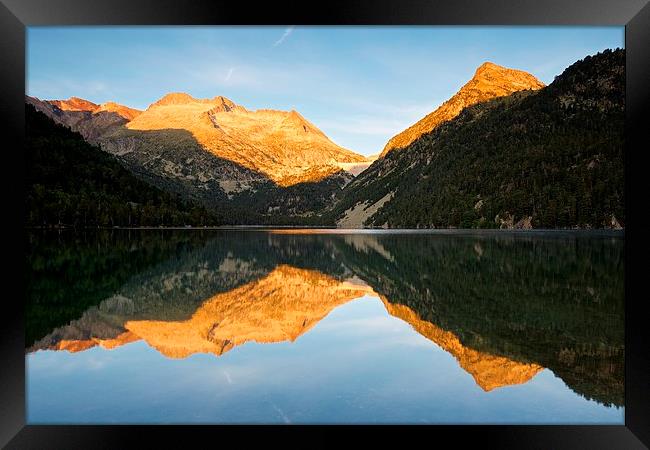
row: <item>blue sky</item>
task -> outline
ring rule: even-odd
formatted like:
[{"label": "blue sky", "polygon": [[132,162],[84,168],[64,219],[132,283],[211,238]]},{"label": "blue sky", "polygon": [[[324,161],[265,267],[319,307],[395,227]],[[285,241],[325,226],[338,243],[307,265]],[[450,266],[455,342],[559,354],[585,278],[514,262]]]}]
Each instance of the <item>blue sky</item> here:
[{"label": "blue sky", "polygon": [[269,108],[286,110],[295,109],[321,129],[337,144],[366,155],[381,151],[388,139],[436,108],[471,78],[476,68],[485,61],[528,71],[548,84],[569,65],[587,55],[609,48],[624,47],[624,27],[320,27],[306,26],[222,27],[184,27],[30,27],[27,31],[27,94],[42,99],[58,99],[76,96],[100,103],[110,100],[142,110],[168,92],[186,92],[200,99],[222,95],[249,109]]}]

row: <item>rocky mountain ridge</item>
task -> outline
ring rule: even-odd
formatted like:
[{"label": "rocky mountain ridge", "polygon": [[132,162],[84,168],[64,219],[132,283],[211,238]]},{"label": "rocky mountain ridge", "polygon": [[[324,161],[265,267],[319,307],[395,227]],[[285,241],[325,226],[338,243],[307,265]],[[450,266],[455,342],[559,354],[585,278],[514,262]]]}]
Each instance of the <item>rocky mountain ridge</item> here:
[{"label": "rocky mountain ridge", "polygon": [[[169,135],[175,135],[171,130],[178,130],[195,147],[215,156],[256,172],[281,186],[287,186],[307,181],[317,181],[339,170],[342,165],[366,162],[366,158],[335,144],[320,130],[295,110],[285,111],[266,109],[251,111],[222,96],[206,99],[197,99],[188,94],[179,92],[167,94],[142,111],[111,102],[99,105],[74,96],[67,100],[42,100],[27,96],[25,101],[57,122],[81,133],[90,142],[98,144],[106,151],[121,156],[151,147],[172,149],[179,143]],[[240,180],[224,178],[220,180],[225,192],[247,189],[246,182],[232,186]],[[163,168],[159,175],[172,175]]]},{"label": "rocky mountain ridge", "polygon": [[165,95],[141,112],[110,101],[101,105],[75,97],[65,100],[42,100],[27,96],[25,101],[55,121],[79,133],[90,143],[113,155],[129,170],[148,183],[223,213],[225,224],[266,223],[274,217],[304,216],[328,206],[334,200],[334,194],[347,184],[360,169],[369,164],[366,158],[335,144],[320,130],[295,110],[283,111],[269,109],[249,110],[222,96],[199,100],[189,94],[177,92]]},{"label": "rocky mountain ridge", "polygon": [[[168,146],[168,135],[157,133],[162,130],[181,130],[189,133],[187,146],[193,141],[193,145],[206,151],[212,155],[258,173],[281,186],[287,186],[307,181],[317,181],[338,170],[337,163],[365,162],[364,157],[334,144],[324,133],[295,110],[285,111],[262,109],[251,111],[221,96],[210,99],[195,99],[187,94],[173,93],[165,96],[151,105],[140,115],[136,117],[125,126],[102,137],[100,143],[104,149],[112,153],[126,154],[121,143],[136,140],[139,148],[160,147]],[[246,189],[244,184],[225,187],[226,192]],[[237,179],[222,178],[218,181],[237,183]]]},{"label": "rocky mountain ridge", "polygon": [[486,62],[477,68],[473,77],[455,94],[434,111],[416,123],[389,140],[379,156],[383,157],[392,150],[406,147],[421,136],[431,131],[443,122],[453,119],[465,108],[493,98],[505,96],[521,90],[536,90],[541,88],[545,85],[531,74],[524,71],[508,68],[490,62]]},{"label": "rocky mountain ridge", "polygon": [[89,143],[97,144],[100,136],[112,129],[123,126],[142,112],[113,102],[107,102],[103,104],[96,104],[87,100],[72,96],[69,100],[54,100],[44,101],[34,97],[26,96],[26,103],[32,105],[37,111],[42,112],[57,123],[68,127],[72,130],[80,133]]}]

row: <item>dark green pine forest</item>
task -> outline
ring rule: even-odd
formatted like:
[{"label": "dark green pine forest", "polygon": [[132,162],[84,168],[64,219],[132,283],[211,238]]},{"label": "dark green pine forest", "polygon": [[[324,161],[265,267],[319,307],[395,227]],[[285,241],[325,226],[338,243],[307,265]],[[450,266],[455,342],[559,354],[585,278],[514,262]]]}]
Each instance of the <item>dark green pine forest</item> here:
[{"label": "dark green pine forest", "polygon": [[68,226],[77,227],[150,226],[219,225],[223,219],[217,213],[185,201],[174,195],[163,191],[137,178],[117,161],[113,156],[86,142],[81,135],[56,123],[30,105],[25,105],[26,122],[25,156],[26,162],[26,225],[39,227]]},{"label": "dark green pine forest", "polygon": [[625,51],[618,48],[587,57],[570,66],[548,86],[537,91],[524,91],[466,108],[461,114],[420,138],[404,149],[397,149],[376,162],[346,187],[334,209],[325,214],[326,220],[333,221],[359,202],[373,203],[393,191],[394,197],[365,222],[366,226],[417,228],[442,227],[487,228],[512,227],[530,220],[531,228],[607,228],[625,223],[624,178],[624,123]]}]

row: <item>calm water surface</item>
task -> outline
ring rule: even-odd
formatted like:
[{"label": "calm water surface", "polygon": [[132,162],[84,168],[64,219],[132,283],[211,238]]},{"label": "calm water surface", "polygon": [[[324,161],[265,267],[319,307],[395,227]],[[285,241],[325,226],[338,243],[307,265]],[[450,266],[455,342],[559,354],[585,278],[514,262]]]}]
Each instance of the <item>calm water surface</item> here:
[{"label": "calm water surface", "polygon": [[567,423],[624,424],[624,234],[573,232],[356,232],[299,230],[139,231],[116,230],[107,232],[34,232],[28,234],[26,330],[27,422],[33,423]]}]

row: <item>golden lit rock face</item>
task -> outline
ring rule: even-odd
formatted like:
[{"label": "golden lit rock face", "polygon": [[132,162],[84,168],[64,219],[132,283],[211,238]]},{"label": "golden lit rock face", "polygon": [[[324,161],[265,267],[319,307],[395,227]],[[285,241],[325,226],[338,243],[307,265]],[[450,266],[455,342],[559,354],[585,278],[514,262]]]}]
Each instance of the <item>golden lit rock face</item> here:
[{"label": "golden lit rock face", "polygon": [[84,111],[96,114],[102,112],[112,112],[117,114],[128,121],[132,120],[139,115],[141,111],[118,104],[114,102],[109,102],[99,105],[84,99],[76,97],[72,97],[67,100],[50,100],[45,102],[58,108],[63,111]]},{"label": "golden lit rock face", "polygon": [[407,322],[420,334],[435,343],[455,357],[463,369],[472,375],[478,386],[487,392],[500,387],[526,383],[544,368],[535,364],[518,363],[507,358],[477,351],[463,345],[455,335],[419,318],[417,314],[406,306],[398,304],[392,304],[385,298],[381,297],[386,309],[390,314]]},{"label": "golden lit rock face", "polygon": [[87,350],[98,345],[108,350],[139,340],[139,337],[128,331],[127,331],[111,339],[92,338],[84,340],[71,340],[63,339],[48,349],[53,350],[65,350],[74,353]]},{"label": "golden lit rock face", "polygon": [[261,173],[283,187],[305,181],[318,181],[339,170],[341,163],[365,162],[367,158],[334,144],[318,128],[294,110],[288,112],[265,109],[250,111],[226,98],[219,96],[209,99],[196,99],[185,93],[173,93],[165,96],[153,104],[127,124],[125,129],[117,130],[109,137],[113,140],[126,139],[136,139],[146,146],[170,145],[168,133],[154,133],[165,130],[185,130],[194,142],[188,141],[183,144],[199,146],[215,155]]},{"label": "golden lit rock face", "polygon": [[66,100],[51,100],[46,102],[57,107],[63,111],[86,111],[93,112],[100,106],[96,104],[87,100],[76,97],[71,97]]},{"label": "golden lit rock face", "polygon": [[541,88],[545,85],[532,75],[524,71],[506,68],[487,61],[477,69],[472,79],[467,83],[452,97],[431,113],[410,127],[390,139],[379,157],[384,157],[390,150],[406,147],[421,136],[431,131],[443,122],[453,119],[466,107],[494,98],[508,95],[520,90],[536,90]]},{"label": "golden lit rock face", "polygon": [[130,121],[142,113],[142,111],[124,106],[113,102],[107,102],[99,106],[95,113],[102,111],[112,112],[116,113],[128,121]]},{"label": "golden lit rock face", "polygon": [[173,358],[184,358],[195,353],[210,353],[221,355],[235,346],[251,341],[262,343],[293,341],[310,329],[336,307],[372,291],[368,286],[339,281],[316,271],[303,270],[283,265],[278,267],[266,277],[223,294],[219,294],[205,301],[189,320],[178,322],[150,321],[128,321],[124,326],[166,356]]},{"label": "golden lit rock face", "polygon": [[[160,176],[174,179],[204,182],[216,180],[224,192],[229,193],[253,188],[250,183],[270,180],[283,187],[305,182],[317,182],[339,172],[357,173],[369,165],[372,160],[335,144],[320,130],[296,111],[284,111],[265,109],[251,111],[222,96],[199,100],[186,93],[177,92],[168,94],[141,111],[112,102],[99,105],[77,97],[66,100],[41,100],[26,95],[26,101],[58,123],[63,124],[80,133],[89,142],[101,146],[104,151],[122,156],[133,152],[135,164],[159,162],[148,168]],[[201,164],[201,156],[183,158],[177,155],[187,152],[206,153],[240,167],[212,168]],[[168,154],[161,158],[161,151]]]}]

